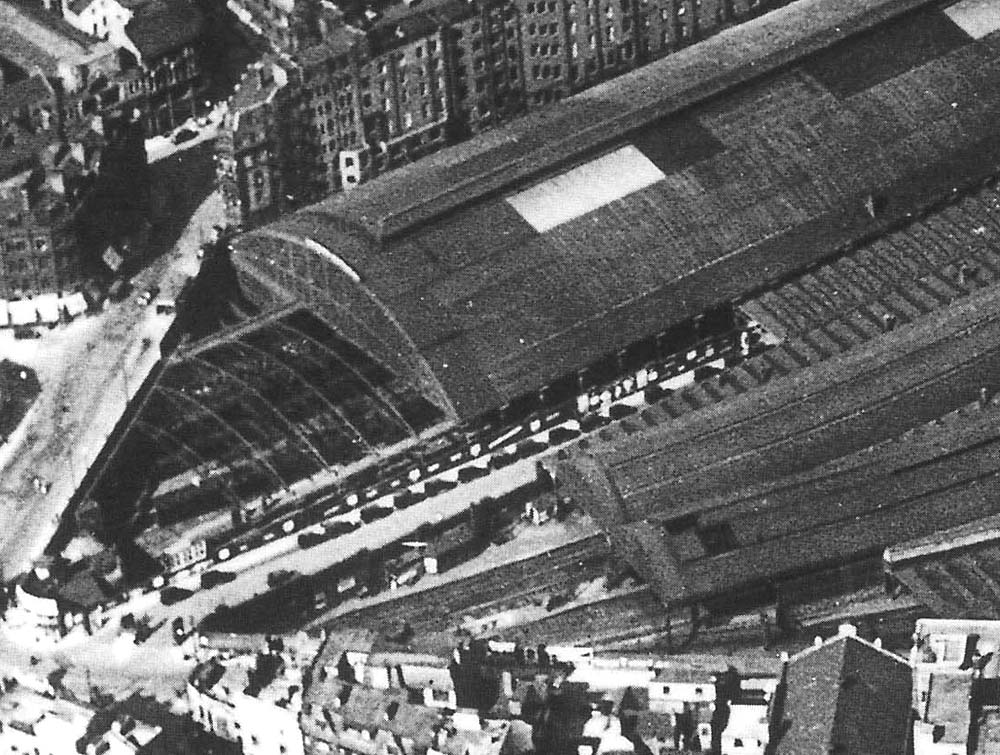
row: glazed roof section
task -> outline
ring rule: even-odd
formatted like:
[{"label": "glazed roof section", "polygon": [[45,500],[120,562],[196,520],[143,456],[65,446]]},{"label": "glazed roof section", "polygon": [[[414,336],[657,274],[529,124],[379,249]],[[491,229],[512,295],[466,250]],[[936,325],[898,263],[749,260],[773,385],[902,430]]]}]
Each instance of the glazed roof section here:
[{"label": "glazed roof section", "polygon": [[[237,242],[263,274],[278,234],[323,245],[354,271],[414,343],[462,416],[473,416],[582,368],[622,347],[828,255],[840,245],[877,230],[890,218],[872,220],[863,201],[873,191],[893,197],[886,215],[912,212],[919,192],[943,196],[954,184],[953,167],[967,151],[989,165],[1000,144],[991,129],[1000,108],[995,85],[1000,46],[994,36],[975,43],[941,13],[919,12],[677,114],[687,104],[804,55],[866,24],[919,3],[853,1],[829,5],[802,0],[580,95],[561,105],[419,162],[323,204],[307,208]],[[638,190],[599,199],[590,210],[540,233],[510,204],[509,197],[556,177],[555,166],[565,175],[629,143],[666,176]],[[916,54],[881,56],[879,64],[836,78],[836,66],[863,54],[872,60],[886,50],[915,49]]]}]

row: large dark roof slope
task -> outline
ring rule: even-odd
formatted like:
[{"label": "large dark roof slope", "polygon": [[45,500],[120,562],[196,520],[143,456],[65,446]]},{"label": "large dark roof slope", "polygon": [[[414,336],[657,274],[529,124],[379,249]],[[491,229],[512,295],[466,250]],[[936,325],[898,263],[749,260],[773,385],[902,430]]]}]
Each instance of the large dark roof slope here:
[{"label": "large dark roof slope", "polygon": [[[547,384],[629,344],[814,261],[948,191],[971,174],[1000,162],[1000,137],[995,130],[1000,100],[995,84],[1000,63],[1000,42],[993,37],[976,43],[954,28],[933,53],[935,57],[848,97],[840,97],[809,72],[808,63],[772,70],[887,15],[918,3],[849,1],[830,3],[802,0],[580,95],[566,103],[355,189],[352,193],[306,209],[237,242],[238,256],[263,279],[283,263],[284,247],[312,239],[342,258],[417,350],[461,416],[473,416]],[[623,144],[633,144],[666,177],[548,230],[536,231],[506,199],[516,192]],[[904,19],[895,43],[907,47],[923,23],[951,24],[933,11],[921,11],[916,22]],[[772,73],[680,113],[678,109],[748,78],[761,69]],[[891,58],[883,40],[863,36],[842,42],[845,56],[876,43]],[[888,198],[883,216],[874,221],[865,210],[865,199],[872,191]]]},{"label": "large dark roof slope", "polygon": [[200,8],[188,0],[155,0],[138,9],[133,17],[126,26],[126,34],[145,59],[150,60],[194,42],[202,32],[204,24],[204,17]]},{"label": "large dark roof slope", "polygon": [[912,671],[904,660],[855,637],[843,636],[794,656],[790,662],[786,679],[788,693],[781,713],[786,726],[778,736],[774,749],[775,755],[827,755],[831,753],[858,755],[902,755],[907,752],[908,732],[911,722]]}]

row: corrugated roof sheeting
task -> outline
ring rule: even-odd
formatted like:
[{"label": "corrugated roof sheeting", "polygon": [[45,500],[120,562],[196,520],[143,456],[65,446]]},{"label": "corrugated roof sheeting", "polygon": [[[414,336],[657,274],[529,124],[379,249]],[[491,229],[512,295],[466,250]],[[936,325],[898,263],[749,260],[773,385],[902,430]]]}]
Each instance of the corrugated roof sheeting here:
[{"label": "corrugated roof sheeting", "polygon": [[[343,197],[303,211],[272,226],[293,236],[306,233],[345,259],[399,321],[435,371],[445,389],[465,417],[492,408],[596,361],[615,350],[834,251],[836,245],[880,224],[864,215],[863,197],[912,176],[926,165],[948,164],[952,154],[986,136],[983,164],[1000,156],[1000,137],[991,133],[1000,111],[1000,96],[987,79],[964,73],[960,65],[941,58],[847,100],[839,100],[797,66],[674,117],[646,125],[622,141],[668,138],[672,123],[697,142],[696,123],[724,147],[707,149],[699,162],[539,235],[511,209],[505,197],[531,183],[506,184],[502,192],[489,195],[470,187],[467,207],[439,214],[424,225],[380,243],[342,228],[367,227],[400,205],[408,192],[433,205],[441,160],[456,171],[455,180],[476,168],[486,181],[484,154],[502,154],[505,161],[534,160],[543,180],[550,153],[535,151],[553,137],[519,123],[473,147],[390,174]],[[601,98],[588,92],[545,117],[553,127]],[[655,63],[634,75],[646,84],[675,70]],[[886,108],[900,128],[880,131],[869,125]],[[700,66],[695,49],[712,44],[712,39],[696,46],[678,66]],[[951,189],[921,180],[921,191],[942,193]],[[990,42],[989,66],[997,68],[997,41]],[[582,136],[575,155],[593,159]],[[665,108],[672,84],[657,96]],[[627,90],[631,74],[615,81]],[[952,52],[966,62],[969,52]],[[900,215],[913,208],[892,207]],[[652,106],[648,91],[641,101]]]}]

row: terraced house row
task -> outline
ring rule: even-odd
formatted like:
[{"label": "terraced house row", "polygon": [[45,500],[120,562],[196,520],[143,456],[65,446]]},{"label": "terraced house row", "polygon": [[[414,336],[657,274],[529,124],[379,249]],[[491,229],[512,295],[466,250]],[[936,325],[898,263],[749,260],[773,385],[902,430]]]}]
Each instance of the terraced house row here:
[{"label": "terraced house row", "polygon": [[241,19],[268,38],[276,52],[250,68],[231,101],[226,131],[218,143],[218,177],[235,224],[252,225],[284,210],[344,189],[528,111],[536,110],[686,46],[717,31],[785,2],[776,0],[444,0],[399,4],[355,17],[332,4],[299,0],[282,4],[232,3]]}]

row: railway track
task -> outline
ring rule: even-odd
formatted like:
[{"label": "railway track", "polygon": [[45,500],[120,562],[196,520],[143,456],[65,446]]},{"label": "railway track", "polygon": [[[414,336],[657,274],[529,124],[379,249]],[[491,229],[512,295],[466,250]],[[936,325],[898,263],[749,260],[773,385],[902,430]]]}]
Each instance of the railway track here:
[{"label": "railway track", "polygon": [[[884,518],[912,512],[937,513],[942,517],[967,517],[983,510],[984,501],[1000,499],[1000,434],[983,439],[978,431],[967,445],[957,449],[938,434],[917,433],[887,446],[888,452],[905,458],[901,445],[946,448],[942,456],[856,478],[850,469],[787,487],[774,496],[770,506],[755,505],[759,517],[738,534],[749,540],[744,547],[760,550],[788,535],[781,526],[789,521],[819,529],[837,529],[871,513]],[[449,624],[449,617],[485,612],[528,601],[533,596],[565,590],[588,575],[568,567],[581,563],[602,563],[609,555],[603,537],[597,536],[563,547],[543,557],[517,562],[443,587],[344,615],[336,622],[355,625],[388,624],[406,619],[415,627],[440,630]],[[649,588],[641,588],[630,594],[568,609],[528,625],[532,637],[537,632],[542,641],[616,643],[662,635],[666,630],[662,605]],[[699,570],[711,572],[719,557],[705,559],[698,564]],[[964,430],[967,426],[960,413],[952,418],[951,428]],[[856,556],[869,555],[870,546],[862,545]],[[732,517],[744,512],[734,507],[726,510]],[[990,423],[978,416],[980,431]]]},{"label": "railway track", "polygon": [[404,620],[416,629],[429,631],[446,629],[464,616],[496,611],[525,604],[541,596],[563,594],[582,582],[601,576],[610,553],[604,535],[596,535],[551,550],[541,555],[517,561],[435,588],[347,613],[335,619],[337,625],[360,626],[389,626]]},{"label": "railway track", "polygon": [[[913,345],[903,342],[879,344],[846,355],[842,364],[819,365],[812,375],[803,375],[795,386],[781,386],[781,393],[744,402],[734,410],[713,412],[678,429],[664,432],[665,438],[639,438],[634,445],[650,450],[638,454],[602,448],[610,470],[618,482],[633,518],[654,517],[664,519],[700,512],[704,500],[726,490],[789,475],[902,433],[976,399],[982,386],[995,386],[1000,369],[1000,317],[997,313],[998,291],[990,290],[988,295],[967,300],[953,316],[933,318],[922,327],[906,334]],[[660,493],[669,487],[670,509],[664,509]]]}]

